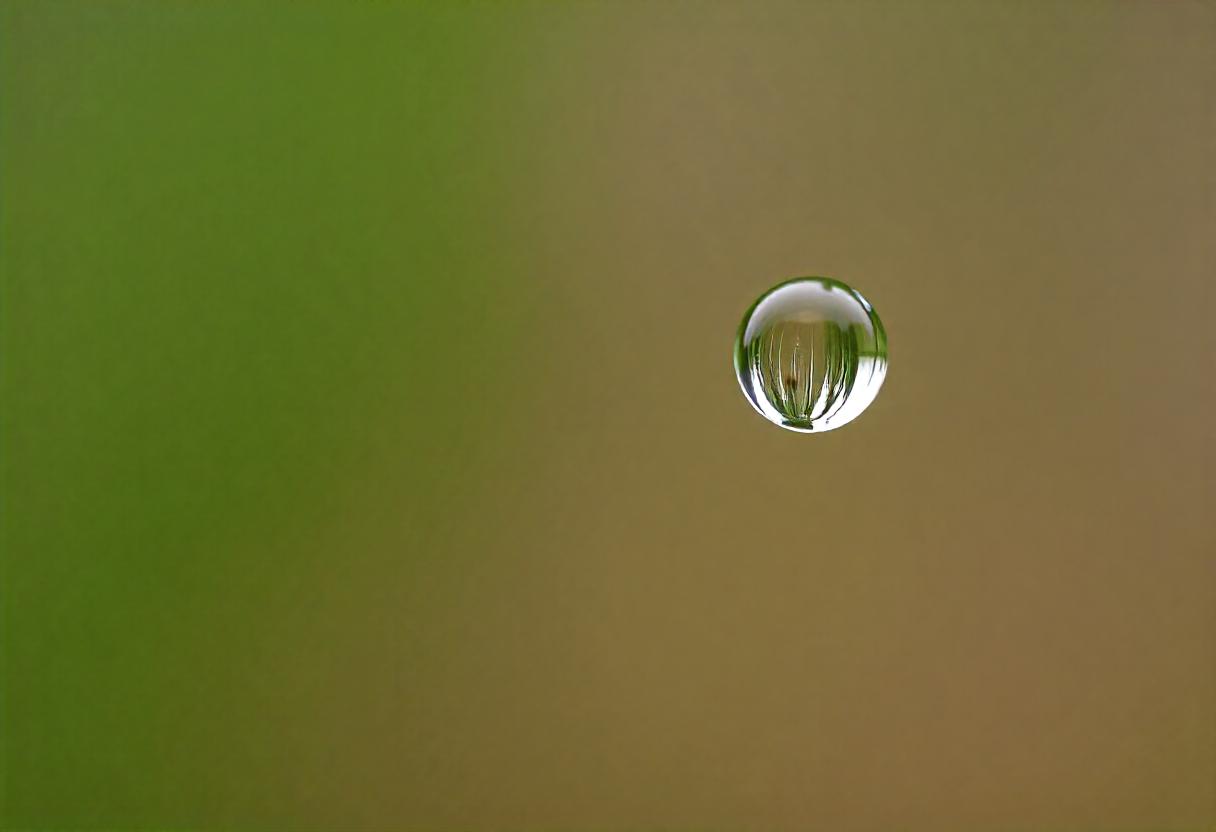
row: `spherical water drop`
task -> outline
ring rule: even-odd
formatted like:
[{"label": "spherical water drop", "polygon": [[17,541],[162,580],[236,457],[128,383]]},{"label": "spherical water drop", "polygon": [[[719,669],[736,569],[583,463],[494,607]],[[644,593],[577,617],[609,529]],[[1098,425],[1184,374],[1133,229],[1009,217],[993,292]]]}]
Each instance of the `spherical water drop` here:
[{"label": "spherical water drop", "polygon": [[886,334],[877,313],[860,293],[840,281],[823,277],[789,279],[766,292],[747,310],[739,329],[734,358],[736,373],[744,393],[756,410],[772,423],[797,432],[821,432],[840,427],[858,417],[874,400],[885,378],[888,352]]}]

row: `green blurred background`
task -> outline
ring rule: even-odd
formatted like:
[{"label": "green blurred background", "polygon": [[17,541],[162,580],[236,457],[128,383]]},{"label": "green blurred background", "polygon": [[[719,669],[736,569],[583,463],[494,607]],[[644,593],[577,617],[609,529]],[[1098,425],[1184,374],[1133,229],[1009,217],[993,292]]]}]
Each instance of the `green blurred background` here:
[{"label": "green blurred background", "polygon": [[[1216,827],[1216,376],[1215,372],[1216,7],[1209,3],[376,3],[9,0],[0,7],[0,552],[3,622],[0,826],[13,829],[459,829],[1210,830]],[[731,344],[741,313],[771,283],[814,272],[856,285],[884,316],[893,356],[884,394],[857,423],[822,437],[785,434],[748,407],[732,375]]]}]

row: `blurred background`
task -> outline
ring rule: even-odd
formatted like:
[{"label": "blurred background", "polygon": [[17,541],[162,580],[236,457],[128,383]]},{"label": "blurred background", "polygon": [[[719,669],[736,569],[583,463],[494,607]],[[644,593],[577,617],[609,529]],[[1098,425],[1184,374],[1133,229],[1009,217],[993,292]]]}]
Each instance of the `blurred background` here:
[{"label": "blurred background", "polygon": [[[0,826],[17,829],[459,829],[1210,830],[1216,827],[1216,328],[1216,7],[1209,3],[382,3],[11,0],[0,8],[0,548],[3,624]],[[876,306],[890,337],[891,367],[882,395],[855,424],[818,437],[769,426],[742,398],[730,348],[743,310],[772,283],[810,273],[850,282]]]}]

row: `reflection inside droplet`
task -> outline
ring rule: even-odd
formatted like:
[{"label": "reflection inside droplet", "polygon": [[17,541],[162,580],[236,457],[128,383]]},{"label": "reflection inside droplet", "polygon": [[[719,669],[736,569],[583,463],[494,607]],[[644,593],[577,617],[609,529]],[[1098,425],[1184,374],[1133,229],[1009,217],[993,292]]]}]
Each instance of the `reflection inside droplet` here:
[{"label": "reflection inside droplet", "polygon": [[856,290],[832,278],[795,278],[776,286],[760,297],[744,315],[735,348],[735,366],[740,385],[752,405],[768,420],[787,429],[803,432],[822,432],[842,426],[859,416],[875,398],[885,378],[887,363],[887,340],[881,321],[868,302]]}]

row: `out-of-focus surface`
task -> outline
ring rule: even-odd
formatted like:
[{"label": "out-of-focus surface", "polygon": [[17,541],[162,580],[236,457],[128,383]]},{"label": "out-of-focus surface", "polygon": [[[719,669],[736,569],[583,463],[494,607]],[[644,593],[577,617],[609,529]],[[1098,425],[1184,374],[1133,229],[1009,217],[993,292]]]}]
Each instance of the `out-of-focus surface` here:
[{"label": "out-of-focus surface", "polygon": [[[1203,3],[456,4],[9,2],[0,8],[0,352],[3,827],[18,828],[1108,830],[1210,830],[1216,822],[1215,290],[1216,9]],[[747,304],[780,278],[813,273],[843,278],[874,303],[890,335],[891,369],[879,399],[856,423],[823,436],[797,436],[768,425],[742,399],[731,365],[732,337]]]}]

